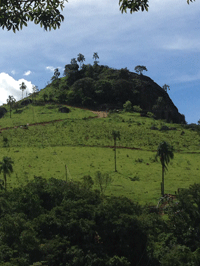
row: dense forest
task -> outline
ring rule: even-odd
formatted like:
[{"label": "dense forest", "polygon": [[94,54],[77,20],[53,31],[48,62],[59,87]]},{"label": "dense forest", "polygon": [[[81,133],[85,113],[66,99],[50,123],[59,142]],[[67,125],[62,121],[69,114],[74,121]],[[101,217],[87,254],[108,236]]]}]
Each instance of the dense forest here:
[{"label": "dense forest", "polygon": [[154,207],[141,206],[125,197],[102,197],[98,190],[91,190],[92,186],[89,178],[85,177],[82,182],[68,182],[52,178],[48,180],[36,176],[33,181],[29,182],[26,186],[15,189],[9,192],[1,192],[0,203],[0,265],[12,266],[21,265],[75,266],[96,265],[100,266],[157,265],[167,266],[176,265],[199,265],[200,261],[199,237],[200,201],[200,186],[196,184],[178,194],[178,201],[170,201],[161,212]]},{"label": "dense forest", "polygon": [[[52,100],[70,105],[99,110],[122,109],[124,104],[129,100],[133,106],[137,106],[142,109],[144,115],[151,111],[158,119],[165,119],[169,122],[171,121],[175,123],[186,123],[184,115],[180,114],[167,93],[169,86],[165,84],[162,88],[150,78],[144,75],[142,71],[147,70],[145,66],[136,66],[134,70],[138,73],[130,72],[126,67],[119,70],[102,65],[99,65],[97,60],[94,61],[94,65],[82,63],[85,59],[83,55],[79,53],[77,60],[73,58],[70,64],[65,65],[64,72],[64,77],[59,78],[60,74],[59,69],[55,69],[51,82],[43,91],[44,100],[48,101],[52,101]],[[94,53],[96,59],[97,59],[98,54]]]}]

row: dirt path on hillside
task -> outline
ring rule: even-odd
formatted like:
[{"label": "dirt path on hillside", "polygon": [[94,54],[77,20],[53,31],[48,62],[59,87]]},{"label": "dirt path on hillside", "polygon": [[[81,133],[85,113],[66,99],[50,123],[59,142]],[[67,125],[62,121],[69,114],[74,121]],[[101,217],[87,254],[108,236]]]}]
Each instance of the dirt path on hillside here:
[{"label": "dirt path on hillside", "polygon": [[[87,108],[87,110],[92,112],[93,113],[97,115],[97,116],[93,117],[89,117],[86,119],[97,118],[106,118],[108,114],[107,112],[103,111],[96,111],[88,110]],[[60,120],[55,120],[43,122],[38,122],[30,124],[27,124],[28,127],[31,126],[44,125],[56,122],[60,122],[66,120],[64,119],[58,119]],[[26,127],[26,125],[22,125],[13,127],[0,128],[0,134],[2,130],[3,131],[15,128],[16,130],[16,128],[20,128],[20,127],[24,129],[28,129]]]},{"label": "dirt path on hillside", "polygon": [[106,118],[108,114],[108,112],[104,111],[91,111],[90,109],[90,111],[98,116],[98,117],[95,118]]}]

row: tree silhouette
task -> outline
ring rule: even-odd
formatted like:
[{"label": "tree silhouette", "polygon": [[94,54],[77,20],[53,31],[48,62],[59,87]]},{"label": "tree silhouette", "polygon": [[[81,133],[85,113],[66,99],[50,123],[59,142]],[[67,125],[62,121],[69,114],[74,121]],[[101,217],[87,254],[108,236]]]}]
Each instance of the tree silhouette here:
[{"label": "tree silhouette", "polygon": [[120,132],[115,130],[114,131],[113,129],[112,134],[114,141],[114,149],[115,153],[114,153],[115,167],[115,172],[117,172],[116,165],[116,143],[117,137],[120,141]]},{"label": "tree silhouette", "polygon": [[162,176],[161,191],[161,195],[164,196],[164,176],[166,169],[167,171],[167,166],[170,161],[170,159],[172,159],[174,158],[173,147],[169,144],[166,142],[164,141],[160,143],[157,149],[156,159],[159,156],[162,167]]},{"label": "tree silhouette", "polygon": [[13,169],[12,164],[14,163],[11,159],[10,157],[4,156],[2,162],[0,162],[0,173],[4,172],[3,173],[5,186],[5,190],[7,190],[7,175],[10,175],[13,171]]},{"label": "tree silhouette", "polygon": [[93,55],[94,63],[95,64],[97,64],[99,61],[96,60],[99,59],[98,53],[96,52],[95,51]]},{"label": "tree silhouette", "polygon": [[7,101],[7,102],[10,107],[10,119],[11,117],[11,110],[13,105],[16,101],[16,99],[12,96],[9,95]]},{"label": "tree silhouette", "polygon": [[52,81],[57,80],[60,75],[59,69],[57,68],[55,69],[54,70],[54,74],[51,79]]},{"label": "tree silhouette", "polygon": [[77,57],[77,60],[80,64],[80,69],[84,60],[85,62],[85,58],[84,55],[83,56],[80,52]]},{"label": "tree silhouette", "polygon": [[146,67],[147,66],[143,66],[139,65],[135,67],[134,70],[141,75],[143,74],[141,73],[145,70],[146,71],[148,71]]},{"label": "tree silhouette", "polygon": [[[123,0],[119,0],[120,9],[123,14],[123,12],[127,13],[127,9],[129,9],[131,14],[134,12],[143,11],[145,10],[148,11],[149,4],[148,6],[149,0],[129,0],[131,1]],[[194,2],[196,0],[187,0],[188,5],[190,2]]]},{"label": "tree silhouette", "polygon": [[22,29],[23,26],[27,26],[27,21],[32,21],[36,24],[38,24],[46,30],[51,30],[51,28],[55,29],[60,27],[61,22],[64,20],[64,16],[60,12],[64,7],[64,0],[56,0],[52,1],[42,0],[44,1],[36,0],[24,0],[20,1],[12,0],[6,1],[0,1],[0,27],[5,28],[8,30],[13,30],[14,32],[17,30]]},{"label": "tree silhouette", "polygon": [[20,83],[20,90],[22,90],[22,100],[23,98],[23,91],[26,90],[27,87],[23,81],[21,85]]},{"label": "tree silhouette", "polygon": [[170,86],[166,84],[164,84],[162,88],[167,92],[167,90],[170,90]]}]

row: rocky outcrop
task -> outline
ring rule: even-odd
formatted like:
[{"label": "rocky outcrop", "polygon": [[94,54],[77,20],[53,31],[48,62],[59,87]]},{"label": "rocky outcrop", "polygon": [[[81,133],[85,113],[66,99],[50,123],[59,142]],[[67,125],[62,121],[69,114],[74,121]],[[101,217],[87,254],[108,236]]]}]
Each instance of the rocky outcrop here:
[{"label": "rocky outcrop", "polygon": [[184,115],[180,114],[177,108],[172,101],[169,96],[167,92],[156,83],[150,78],[146,76],[133,73],[135,79],[137,74],[137,84],[135,89],[137,90],[137,96],[140,107],[147,112],[151,112],[155,115],[156,119],[164,119],[168,122],[170,122],[182,124],[186,124],[185,117]]},{"label": "rocky outcrop", "polygon": [[0,118],[2,118],[7,111],[6,108],[2,107],[0,107]]}]

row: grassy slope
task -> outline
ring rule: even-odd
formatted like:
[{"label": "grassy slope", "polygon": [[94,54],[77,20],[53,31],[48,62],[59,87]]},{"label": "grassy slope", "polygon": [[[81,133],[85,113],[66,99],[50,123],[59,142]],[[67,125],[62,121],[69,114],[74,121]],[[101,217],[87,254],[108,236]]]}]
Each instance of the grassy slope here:
[{"label": "grassy slope", "polygon": [[[181,135],[183,129],[180,125],[166,124],[171,127],[175,127],[178,129],[164,132],[156,130],[149,130],[152,124],[159,128],[166,123],[162,121],[155,121],[149,118],[142,118],[136,113],[131,114],[129,113],[113,114],[106,118],[96,119],[87,118],[95,115],[88,111],[72,108],[70,114],[60,114],[56,105],[50,110],[48,104],[44,107],[34,107],[30,105],[23,109],[21,114],[12,114],[11,120],[8,114],[0,120],[1,128],[54,120],[63,119],[65,120],[60,122],[55,122],[45,125],[30,126],[28,130],[17,128],[2,131],[0,142],[0,151],[3,156],[9,156],[15,161],[14,172],[9,180],[12,187],[25,183],[35,175],[40,175],[47,178],[51,177],[66,178],[65,165],[69,168],[67,177],[74,180],[79,180],[85,175],[90,174],[93,178],[98,170],[104,173],[108,172],[114,180],[106,194],[125,195],[144,204],[156,204],[160,194],[161,170],[160,163],[154,161],[155,152],[160,141],[165,140],[172,144],[176,150],[174,160],[169,164],[165,185],[166,193],[172,193],[179,188],[187,187],[194,182],[198,182],[199,176],[199,137],[196,132],[184,129],[185,134]],[[117,150],[117,166],[118,172],[114,173],[114,154],[113,149],[104,146],[112,146],[113,142],[111,134],[113,129],[121,131],[121,140],[117,141],[117,145],[125,147]],[[10,147],[3,149],[3,136],[8,138]],[[127,149],[131,147],[139,148],[139,150]]]}]

